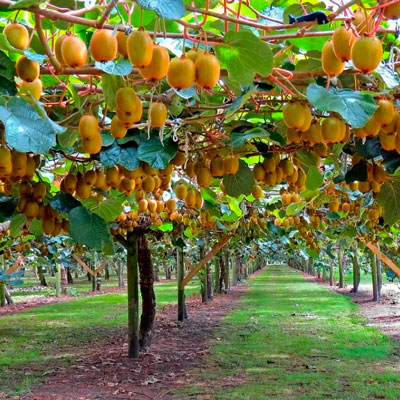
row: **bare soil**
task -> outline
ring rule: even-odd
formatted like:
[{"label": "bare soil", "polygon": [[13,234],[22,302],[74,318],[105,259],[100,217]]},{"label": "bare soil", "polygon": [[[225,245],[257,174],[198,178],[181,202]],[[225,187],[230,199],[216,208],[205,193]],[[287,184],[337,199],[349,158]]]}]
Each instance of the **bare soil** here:
[{"label": "bare soil", "polygon": [[197,377],[190,375],[193,368],[201,367],[205,361],[204,356],[209,354],[210,347],[209,340],[215,331],[220,326],[221,320],[232,309],[237,306],[241,296],[247,289],[247,284],[240,284],[231,288],[227,294],[218,295],[210,302],[203,304],[199,296],[191,297],[187,300],[188,320],[181,322],[176,321],[177,311],[176,306],[166,306],[156,315],[155,328],[151,350],[148,354],[141,354],[139,359],[127,359],[127,336],[125,330],[120,335],[112,337],[106,346],[102,343],[88,343],[85,349],[71,349],[71,356],[75,358],[73,364],[67,367],[56,367],[44,384],[35,388],[30,395],[12,397],[13,400],[115,400],[123,399],[148,400],[167,400],[173,398],[171,393],[175,388],[195,382]]},{"label": "bare soil", "polygon": [[359,289],[357,293],[351,292],[352,284],[344,288],[339,288],[336,284],[333,287],[329,286],[329,282],[323,282],[315,277],[304,273],[307,280],[317,282],[334,291],[343,295],[351,297],[354,303],[358,304],[361,308],[361,314],[365,317],[368,326],[373,326],[377,327],[395,342],[398,346],[399,356],[400,354],[400,284],[396,283],[384,282],[382,289],[380,302],[374,302],[372,295],[372,284],[360,284]]}]

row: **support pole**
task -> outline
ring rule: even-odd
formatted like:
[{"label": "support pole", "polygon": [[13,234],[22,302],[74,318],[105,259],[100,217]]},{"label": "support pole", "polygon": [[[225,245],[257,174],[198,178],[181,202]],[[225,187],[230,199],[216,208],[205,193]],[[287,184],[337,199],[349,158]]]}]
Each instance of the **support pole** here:
[{"label": "support pole", "polygon": [[60,297],[61,291],[61,266],[60,264],[56,264],[55,282],[56,288],[56,296],[57,298]]},{"label": "support pole", "polygon": [[334,286],[334,264],[332,261],[329,266],[329,274],[330,286]]},{"label": "support pole", "polygon": [[176,246],[177,254],[177,274],[178,296],[178,321],[184,321],[187,317],[184,288],[181,284],[184,278],[184,253],[182,247]]},{"label": "support pole", "polygon": [[127,236],[127,281],[128,303],[128,358],[139,358],[139,299],[138,276],[138,239],[137,234],[133,232],[129,232]]},{"label": "support pole", "polygon": [[377,267],[376,258],[374,253],[370,252],[371,267],[372,279],[373,299],[373,301],[378,302],[380,301],[379,295],[378,284]]},{"label": "support pole", "polygon": [[230,286],[229,277],[229,268],[230,270],[229,256],[228,251],[225,251],[224,254],[225,263],[225,267],[224,284],[225,290],[228,290]]},{"label": "support pole", "polygon": [[355,293],[359,292],[358,291],[359,286],[360,282],[360,266],[358,260],[357,254],[357,250],[355,247],[353,250],[352,263],[353,261],[353,287],[352,291]]},{"label": "support pole", "polygon": [[214,259],[214,272],[215,270],[214,277],[215,281],[214,282],[214,292],[217,294],[221,293],[220,292],[220,264],[219,259],[220,259],[217,255]]},{"label": "support pole", "polygon": [[343,256],[343,252],[342,247],[339,243],[338,253],[338,257],[339,275],[339,288],[344,288],[344,275]]}]

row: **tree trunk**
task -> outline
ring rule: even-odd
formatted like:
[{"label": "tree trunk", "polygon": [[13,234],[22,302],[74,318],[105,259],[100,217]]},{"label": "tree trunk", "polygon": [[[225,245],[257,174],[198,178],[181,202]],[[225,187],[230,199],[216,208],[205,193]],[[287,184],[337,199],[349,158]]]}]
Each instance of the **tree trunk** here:
[{"label": "tree trunk", "polygon": [[61,291],[61,266],[60,264],[56,264],[55,282],[56,288],[56,297],[60,297]]},{"label": "tree trunk", "polygon": [[224,253],[221,253],[219,257],[219,265],[220,269],[219,282],[219,293],[222,293],[224,284],[225,274],[225,266]]},{"label": "tree trunk", "polygon": [[139,302],[138,279],[138,242],[137,235],[132,232],[128,232],[127,237],[128,244],[127,247],[127,269],[128,315],[128,358],[139,358]]},{"label": "tree trunk", "polygon": [[0,307],[5,307],[6,305],[5,288],[5,282],[0,282]]},{"label": "tree trunk", "polygon": [[105,280],[109,280],[110,278],[110,270],[108,266],[106,266],[105,269]]},{"label": "tree trunk", "polygon": [[332,261],[330,263],[329,270],[329,274],[330,286],[333,286],[334,284],[334,265]]},{"label": "tree trunk", "polygon": [[89,282],[92,281],[92,275],[88,272],[85,274],[87,275],[87,279]]},{"label": "tree trunk", "polygon": [[122,263],[118,263],[118,287],[123,288],[125,285],[123,273],[123,265]]},{"label": "tree trunk", "polygon": [[74,270],[74,275],[75,279],[78,279],[79,277],[78,269],[76,266]]},{"label": "tree trunk", "polygon": [[219,294],[221,293],[220,282],[220,270],[219,257],[215,257],[214,260],[214,280],[215,278],[214,285],[214,293]]},{"label": "tree trunk", "polygon": [[156,300],[153,286],[154,284],[154,270],[150,250],[148,246],[147,240],[145,235],[141,235],[138,240],[138,258],[140,278],[140,286],[142,301],[142,312],[140,324],[139,342],[141,350],[148,351],[151,344],[153,332],[153,327],[156,309]]},{"label": "tree trunk", "polygon": [[[199,275],[201,283],[201,291],[202,303],[206,303],[208,301],[207,290],[207,266],[206,266],[200,271]],[[199,248],[199,252],[200,260],[202,260],[205,256],[205,249],[204,245],[200,245]]]},{"label": "tree trunk", "polygon": [[212,269],[210,264],[208,264],[206,268],[206,272],[207,288],[207,296],[208,300],[212,300],[213,296],[213,292],[212,277],[213,277],[212,273]]},{"label": "tree trunk", "polygon": [[378,279],[377,268],[376,257],[374,253],[370,252],[371,268],[372,277],[373,295],[373,301],[378,302],[380,301],[378,286]]},{"label": "tree trunk", "polygon": [[322,281],[325,282],[327,281],[327,270],[324,264],[322,267]]},{"label": "tree trunk", "polygon": [[5,297],[9,306],[13,305],[14,303],[14,302],[9,292],[8,293],[7,285],[5,285],[4,288],[5,293]]},{"label": "tree trunk", "polygon": [[238,271],[236,263],[236,258],[234,253],[232,253],[229,258],[230,258],[230,263],[232,271],[232,286],[236,286],[238,281]]},{"label": "tree trunk", "polygon": [[96,280],[96,290],[99,291],[101,290],[102,278],[102,277],[101,273],[97,273]]},{"label": "tree trunk", "polygon": [[224,284],[225,290],[228,290],[230,286],[229,270],[230,269],[229,264],[229,256],[228,251],[225,251],[224,254],[224,266],[225,264],[224,273]]},{"label": "tree trunk", "polygon": [[181,284],[184,278],[184,258],[183,247],[176,246],[177,253],[176,256],[177,266],[176,271],[177,269],[177,274],[178,296],[178,321],[184,321],[188,317],[186,308],[184,288],[181,288]]},{"label": "tree trunk", "polygon": [[170,280],[171,278],[171,269],[169,266],[165,268],[165,278],[166,280]]},{"label": "tree trunk", "polygon": [[357,256],[356,249],[354,249],[352,260],[353,264],[353,287],[352,291],[357,294],[359,286],[360,282],[360,267]]},{"label": "tree trunk", "polygon": [[158,268],[154,268],[154,272],[153,274],[154,280],[155,282],[159,282],[160,280],[159,276],[159,272]]},{"label": "tree trunk", "polygon": [[339,275],[339,288],[344,288],[344,271],[343,258],[343,254],[342,247],[343,246],[339,245],[338,253],[338,257]]},{"label": "tree trunk", "polygon": [[73,278],[71,273],[71,269],[68,267],[66,268],[67,278],[67,283],[69,284],[73,284],[74,282],[73,283]]},{"label": "tree trunk", "polygon": [[48,286],[46,280],[41,266],[38,266],[37,268],[37,272],[39,277],[40,283],[40,285],[46,287]]}]

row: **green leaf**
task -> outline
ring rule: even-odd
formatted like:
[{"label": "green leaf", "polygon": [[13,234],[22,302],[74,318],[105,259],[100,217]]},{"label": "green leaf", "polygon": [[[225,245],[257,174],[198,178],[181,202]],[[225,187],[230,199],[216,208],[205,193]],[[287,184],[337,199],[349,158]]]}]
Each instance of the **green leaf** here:
[{"label": "green leaf", "polygon": [[11,221],[9,229],[10,229],[11,236],[14,237],[18,236],[21,234],[22,228],[26,222],[27,221],[27,217],[23,214],[16,214]]},{"label": "green leaf", "polygon": [[293,216],[301,212],[307,204],[306,202],[300,202],[296,203],[293,203],[289,205],[286,209],[286,215],[289,216]]},{"label": "green leaf", "polygon": [[235,112],[241,108],[246,102],[249,98],[257,92],[257,87],[253,83],[248,89],[244,90],[242,90],[240,95],[236,97],[236,98],[232,103],[230,107],[226,110],[227,114],[229,115]]},{"label": "green leaf", "polygon": [[383,217],[386,224],[392,225],[397,222],[400,218],[400,180],[396,179],[387,182],[382,185],[379,193],[376,199],[379,205],[383,206]]},{"label": "green leaf", "polygon": [[243,85],[248,85],[253,82],[256,72],[264,77],[268,76],[272,71],[273,61],[273,54],[268,44],[262,41],[252,33],[248,31],[238,32],[230,31],[225,35],[223,44],[215,47],[217,57],[226,67],[231,77]]},{"label": "green leaf", "polygon": [[59,213],[62,214],[68,213],[74,208],[81,206],[81,203],[72,196],[72,195],[61,192],[58,192],[50,201],[50,203],[51,207]]},{"label": "green leaf", "polygon": [[332,87],[328,90],[316,84],[310,84],[307,89],[307,95],[308,101],[320,111],[333,111],[339,113],[346,122],[350,124],[354,128],[358,128],[363,127],[373,114],[377,108],[376,104],[373,97],[367,94],[363,94],[358,91],[354,91],[350,89],[339,89]]},{"label": "green leaf", "polygon": [[38,62],[39,64],[43,64],[46,59],[48,58],[47,55],[42,54],[34,53],[28,50],[24,50],[24,54],[26,58],[30,59],[30,60]]},{"label": "green leaf", "polygon": [[231,133],[231,140],[227,141],[227,145],[231,146],[234,148],[241,148],[247,141],[251,139],[258,138],[268,139],[269,137],[269,133],[265,130],[263,128],[257,127],[246,131],[243,133],[239,132],[235,132]]},{"label": "green leaf", "polygon": [[345,180],[347,184],[348,184],[355,181],[366,181],[368,176],[367,163],[363,160],[361,160],[358,164],[354,165],[351,169],[346,172],[345,176]]},{"label": "green leaf", "polygon": [[171,159],[175,156],[178,151],[178,144],[171,139],[173,138],[169,138],[162,143],[161,142],[159,136],[154,136],[147,140],[141,141],[139,145],[137,154],[139,159],[148,163],[152,167],[158,169],[162,169],[167,167]]},{"label": "green leaf", "polygon": [[15,77],[15,69],[14,64],[4,52],[0,51],[0,76],[4,79],[15,84],[14,75]]},{"label": "green leaf", "polygon": [[111,167],[117,164],[121,164],[122,165],[129,170],[133,170],[139,167],[140,163],[138,156],[138,151],[136,147],[121,147],[115,142],[112,146],[100,152],[100,162],[106,167]]},{"label": "green leaf", "polygon": [[98,215],[104,219],[105,221],[110,222],[114,221],[122,212],[123,208],[119,199],[114,197],[107,199],[103,201],[99,201],[98,199],[91,197],[93,198],[86,199],[81,201],[82,205]]},{"label": "green leaf", "polygon": [[43,119],[29,103],[25,99],[19,98],[12,98],[8,103],[8,108],[0,106],[0,120],[5,124],[6,140],[10,146],[21,152],[32,152],[42,154],[47,153],[50,148],[56,145],[56,139],[54,127],[47,119]]},{"label": "green leaf", "polygon": [[76,207],[69,212],[70,232],[71,237],[76,241],[97,250],[101,250],[109,244],[112,239],[107,222],[103,218],[84,207]]},{"label": "green leaf", "polygon": [[301,168],[307,173],[310,166],[317,166],[318,162],[318,158],[316,154],[307,150],[301,150],[295,153],[295,157],[298,161],[300,165]]},{"label": "green leaf", "polygon": [[120,88],[124,86],[124,81],[121,76],[111,75],[103,75],[102,80],[103,92],[108,108],[112,111],[116,111],[116,105],[115,101],[116,93]]},{"label": "green leaf", "polygon": [[27,8],[32,6],[36,6],[40,4],[45,2],[45,0],[21,0],[17,1],[8,8],[13,9]]},{"label": "green leaf", "polygon": [[182,18],[185,14],[186,10],[183,4],[182,0],[136,0],[137,4],[141,7],[145,9],[153,10],[161,17],[169,19],[178,19]]},{"label": "green leaf", "polygon": [[314,259],[317,259],[319,256],[318,252],[314,249],[308,247],[307,249],[306,247],[306,253],[311,257]]},{"label": "green leaf", "polygon": [[326,36],[321,36],[319,37],[313,37],[311,41],[308,37],[300,38],[294,38],[288,39],[289,42],[293,44],[297,47],[302,50],[309,51],[322,51],[322,49],[325,43],[328,39]]},{"label": "green leaf", "polygon": [[42,225],[42,221],[36,218],[32,220],[29,226],[29,232],[36,236],[39,236],[43,234]]},{"label": "green leaf", "polygon": [[244,161],[240,160],[239,163],[239,168],[238,172],[234,175],[225,175],[223,178],[223,182],[226,192],[230,196],[237,197],[242,194],[246,195],[250,193],[255,183],[254,177],[252,172],[248,166]]},{"label": "green leaf", "polygon": [[313,165],[309,167],[306,178],[306,182],[305,182],[307,189],[312,190],[314,190],[321,186],[323,182],[323,176],[318,169],[319,168]]},{"label": "green leaf", "polygon": [[11,46],[7,39],[7,38],[2,32],[0,35],[0,49],[2,50],[6,50],[9,52],[21,54],[23,54],[23,51],[15,48]]},{"label": "green leaf", "polygon": [[170,222],[164,222],[159,226],[154,225],[154,230],[159,230],[163,232],[169,232],[173,231],[173,224]]},{"label": "green leaf", "polygon": [[99,69],[100,69],[108,74],[114,75],[123,76],[129,75],[132,71],[132,64],[126,59],[120,59],[122,60],[117,60],[104,62],[100,62],[96,61],[95,63],[95,67]]},{"label": "green leaf", "polygon": [[74,129],[68,129],[68,130],[61,134],[57,136],[57,140],[59,145],[62,147],[67,148],[72,147],[78,138],[79,136],[78,130]]},{"label": "green leaf", "polygon": [[4,195],[0,195],[0,222],[3,222],[9,220],[9,219],[14,213],[16,209],[17,201],[17,199],[11,196]]}]

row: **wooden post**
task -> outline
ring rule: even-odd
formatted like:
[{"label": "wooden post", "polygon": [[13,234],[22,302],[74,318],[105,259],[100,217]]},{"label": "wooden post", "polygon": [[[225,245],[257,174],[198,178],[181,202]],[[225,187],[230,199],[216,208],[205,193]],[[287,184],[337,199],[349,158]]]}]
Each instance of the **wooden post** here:
[{"label": "wooden post", "polygon": [[217,294],[221,293],[220,292],[220,270],[219,257],[216,256],[214,259],[214,272],[215,270],[214,277],[215,281],[214,282],[214,292]]},{"label": "wooden post", "polygon": [[353,261],[353,287],[352,291],[355,293],[359,292],[358,291],[359,286],[360,282],[360,266],[358,260],[357,254],[357,250],[355,247],[353,250],[352,263]]},{"label": "wooden post", "polygon": [[[382,264],[380,259],[376,254],[377,272],[377,276],[378,292],[379,300],[381,296],[382,284],[383,284],[382,277]],[[379,244],[378,247],[379,249]]]},{"label": "wooden post", "polygon": [[339,243],[338,253],[338,257],[339,275],[339,288],[344,288],[344,275],[343,256],[343,252],[342,247]]},{"label": "wooden post", "polygon": [[61,291],[61,266],[60,264],[56,264],[55,282],[56,288],[56,297],[60,297]]},{"label": "wooden post", "polygon": [[96,265],[95,260],[93,263],[92,261],[91,270],[93,271],[92,276],[92,292],[96,292],[97,284],[97,274],[94,273],[94,272],[96,269]]},{"label": "wooden post", "polygon": [[128,232],[127,237],[127,283],[128,305],[128,358],[139,358],[139,299],[138,276],[138,238],[136,233],[132,232]]},{"label": "wooden post", "polygon": [[330,286],[334,286],[334,264],[332,259],[329,266],[329,274]]},{"label": "wooden post", "polygon": [[185,300],[184,286],[182,284],[184,277],[185,272],[184,269],[184,256],[183,247],[176,246],[177,254],[177,274],[178,296],[178,321],[183,321],[187,318],[187,314]]},{"label": "wooden post", "polygon": [[373,301],[379,302],[380,301],[379,296],[378,284],[377,267],[376,258],[374,253],[370,252],[371,267],[372,279],[373,299]]}]

